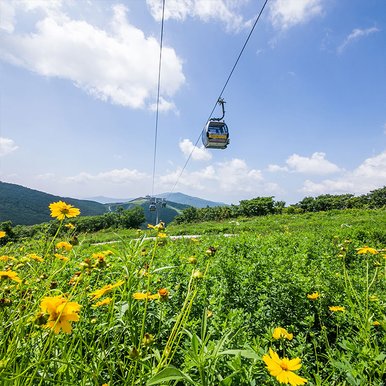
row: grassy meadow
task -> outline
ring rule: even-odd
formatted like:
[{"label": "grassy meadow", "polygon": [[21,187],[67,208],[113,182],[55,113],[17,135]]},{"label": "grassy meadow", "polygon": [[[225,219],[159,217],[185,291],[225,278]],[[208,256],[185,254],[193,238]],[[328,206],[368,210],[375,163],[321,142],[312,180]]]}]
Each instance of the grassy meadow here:
[{"label": "grassy meadow", "polygon": [[[15,243],[8,243],[0,247],[0,385],[24,386],[33,385],[85,386],[168,385],[226,386],[231,385],[386,385],[386,210],[354,210],[244,218],[232,221],[149,228],[145,231],[123,230],[74,235],[77,231],[71,227],[72,208],[56,216],[60,226],[55,236],[44,234]],[[171,239],[172,235],[200,235],[200,237]]]}]

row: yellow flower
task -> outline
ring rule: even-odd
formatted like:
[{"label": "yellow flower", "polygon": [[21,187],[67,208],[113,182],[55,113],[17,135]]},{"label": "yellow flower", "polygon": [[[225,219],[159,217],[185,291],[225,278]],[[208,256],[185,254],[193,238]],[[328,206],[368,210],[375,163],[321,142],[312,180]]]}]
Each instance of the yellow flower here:
[{"label": "yellow flower", "polygon": [[95,291],[90,294],[93,300],[97,299],[101,297],[105,294],[109,292],[113,289],[117,287],[122,285],[124,282],[123,280],[118,282],[114,284],[108,284],[103,287],[102,288]]},{"label": "yellow flower", "polygon": [[74,224],[70,223],[66,224],[65,223],[65,227],[69,229],[74,229],[75,228]]},{"label": "yellow flower", "polygon": [[57,253],[53,255],[60,260],[65,261],[65,262],[69,261],[69,258],[60,254]]},{"label": "yellow flower", "polygon": [[56,244],[56,248],[59,249],[63,249],[67,251],[70,251],[72,249],[72,245],[70,243],[66,242],[59,242]]},{"label": "yellow flower", "polygon": [[151,292],[143,293],[138,292],[133,294],[133,298],[136,300],[154,300],[159,298],[160,297],[158,293],[154,294],[149,293]]},{"label": "yellow flower", "polygon": [[277,340],[282,338],[285,339],[292,340],[293,338],[293,334],[288,332],[286,329],[279,327],[278,327],[274,329],[274,331],[272,337]]},{"label": "yellow flower", "polygon": [[0,261],[4,261],[5,262],[9,260],[15,261],[17,260],[13,257],[7,255],[4,255],[0,256]]},{"label": "yellow flower", "polygon": [[0,278],[7,279],[9,279],[17,282],[20,283],[23,281],[21,280],[16,272],[10,270],[8,271],[0,271]]},{"label": "yellow flower", "polygon": [[54,297],[46,297],[42,299],[40,307],[42,312],[49,314],[49,318],[45,327],[53,330],[55,334],[59,333],[61,329],[66,333],[71,333],[72,329],[72,326],[70,322],[74,322],[79,321],[79,317],[78,313],[81,307],[77,302],[72,302],[68,301],[65,297],[59,295]]},{"label": "yellow flower", "polygon": [[106,298],[103,300],[98,302],[94,305],[92,306],[95,308],[106,305],[110,304],[112,300],[112,298]]},{"label": "yellow flower", "polygon": [[80,214],[80,210],[71,205],[66,203],[62,201],[58,201],[50,204],[49,207],[51,211],[51,217],[57,218],[58,220],[62,220],[65,218],[70,218],[78,216]]},{"label": "yellow flower", "polygon": [[289,384],[292,386],[303,385],[308,382],[306,379],[299,376],[292,371],[301,369],[301,358],[290,359],[286,358],[280,359],[277,353],[276,353],[271,349],[269,349],[269,354],[265,354],[263,357],[263,361],[264,361],[270,374],[275,377],[281,383],[285,384]]},{"label": "yellow flower", "polygon": [[339,306],[329,306],[329,310],[333,312],[343,312],[345,311],[345,307]]},{"label": "yellow flower", "polygon": [[4,238],[6,236],[6,232],[2,231],[0,231],[0,238]]},{"label": "yellow flower", "polygon": [[378,321],[374,321],[373,324],[373,326],[379,326],[381,323]]},{"label": "yellow flower", "polygon": [[26,256],[31,259],[39,262],[43,262],[44,261],[42,257],[37,255],[38,254],[30,254]]},{"label": "yellow flower", "polygon": [[159,224],[156,225],[148,224],[148,228],[150,229],[154,229],[158,231],[158,232],[161,231],[165,230],[165,223],[161,221],[160,220]]},{"label": "yellow flower", "polygon": [[317,300],[320,296],[321,295],[317,292],[315,292],[311,294],[306,295],[308,296],[306,297],[310,300]]},{"label": "yellow flower", "polygon": [[378,254],[378,251],[376,249],[366,246],[365,247],[359,248],[357,248],[357,254],[368,254],[366,253],[373,254]]}]

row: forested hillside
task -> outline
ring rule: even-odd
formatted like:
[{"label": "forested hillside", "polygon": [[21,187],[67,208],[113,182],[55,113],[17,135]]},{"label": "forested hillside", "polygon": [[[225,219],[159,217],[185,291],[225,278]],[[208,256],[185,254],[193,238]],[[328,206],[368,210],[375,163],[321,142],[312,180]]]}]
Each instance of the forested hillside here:
[{"label": "forested hillside", "polygon": [[105,205],[96,202],[57,196],[24,187],[19,185],[2,182],[0,182],[0,222],[10,221],[15,225],[32,225],[52,220],[48,206],[50,203],[61,200],[80,209],[82,216],[90,216],[104,214],[107,210]]}]

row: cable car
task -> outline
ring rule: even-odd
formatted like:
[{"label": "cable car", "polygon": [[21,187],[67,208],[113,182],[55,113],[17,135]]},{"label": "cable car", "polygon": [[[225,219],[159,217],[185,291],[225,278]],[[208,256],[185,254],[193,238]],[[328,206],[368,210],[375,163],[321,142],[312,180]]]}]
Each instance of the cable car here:
[{"label": "cable car", "polygon": [[225,114],[224,103],[226,102],[220,97],[217,103],[221,104],[223,114],[221,118],[210,118],[206,125],[205,129],[202,132],[202,141],[205,148],[218,149],[226,149],[230,141],[229,138],[229,131],[227,126],[223,119]]},{"label": "cable car", "polygon": [[157,210],[156,203],[156,201],[154,197],[153,196],[150,200],[149,209],[149,211],[153,212]]}]

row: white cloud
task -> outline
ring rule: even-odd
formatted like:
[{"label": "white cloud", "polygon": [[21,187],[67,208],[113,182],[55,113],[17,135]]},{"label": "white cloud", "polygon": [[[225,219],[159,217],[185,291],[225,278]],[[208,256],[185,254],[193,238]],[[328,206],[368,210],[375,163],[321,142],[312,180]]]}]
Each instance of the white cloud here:
[{"label": "white cloud", "polygon": [[148,179],[149,177],[148,175],[139,171],[135,169],[132,170],[125,168],[121,169],[116,169],[109,171],[105,172],[101,172],[97,174],[93,174],[82,172],[77,175],[71,177],[67,177],[67,182],[78,182],[85,183],[95,181],[106,183],[124,184],[126,183],[135,182]]},{"label": "white cloud", "polygon": [[321,152],[315,152],[310,157],[306,157],[300,156],[296,154],[291,155],[286,161],[287,164],[290,169],[296,172],[302,173],[317,174],[329,174],[339,172],[340,168],[334,164],[329,161],[325,159],[325,153]]},{"label": "white cloud", "polygon": [[301,190],[304,193],[316,195],[329,193],[332,194],[347,193],[364,194],[381,187],[386,186],[386,151],[367,159],[358,167],[352,171],[344,173],[341,177],[334,179],[329,179],[317,182],[306,180]]},{"label": "white cloud", "polygon": [[208,196],[221,198],[226,196],[228,202],[230,197],[239,197],[242,195],[256,196],[269,194],[273,195],[279,191],[278,185],[274,183],[269,183],[264,180],[260,170],[250,168],[244,160],[235,158],[229,161],[216,163],[197,171],[191,172],[185,171],[181,174],[181,168],[160,177],[160,189],[167,190],[175,184],[178,178],[178,186],[188,189],[192,191],[203,192]]},{"label": "white cloud", "polygon": [[[55,3],[55,10],[43,8],[40,3],[26,2],[30,4],[40,5],[41,14],[32,31],[22,32],[17,30],[2,34],[0,40],[2,48],[1,59],[28,69],[44,76],[67,79],[96,98],[132,108],[150,108],[156,98],[158,76],[159,42],[153,37],[146,37],[142,31],[127,21],[127,9],[121,5],[113,6],[113,18],[106,24],[109,28],[101,29],[83,20],[72,19],[60,9],[60,2]],[[161,93],[163,95],[161,109],[174,108],[174,104],[164,98],[171,98],[185,82],[181,60],[172,48],[164,46],[162,56]],[[15,4],[16,17],[23,17],[25,12],[32,11],[27,8],[16,7],[17,3],[8,2],[7,4]],[[8,26],[8,32],[13,30]],[[48,4],[45,0],[42,4]]]},{"label": "white cloud", "polygon": [[284,167],[274,164],[269,164],[267,168],[268,171],[273,173],[285,171],[288,171],[288,168],[286,166],[282,166]]},{"label": "white cloud", "polygon": [[5,2],[0,2],[0,30],[2,30],[8,33],[12,33],[14,31],[15,19],[15,13],[14,9],[9,3]]},{"label": "white cloud", "polygon": [[[208,22],[212,20],[218,20],[224,24],[229,31],[239,30],[242,28],[250,26],[250,21],[244,21],[243,17],[237,13],[239,7],[243,5],[244,1],[216,0],[168,0],[165,4],[165,8],[164,19],[173,19],[183,21],[188,17],[193,17]],[[162,2],[158,0],[147,0],[147,4],[153,17],[157,20],[160,21],[162,17]]]},{"label": "white cloud", "polygon": [[[158,110],[159,112],[166,111],[174,111],[177,115],[178,113],[178,112],[174,103],[172,102],[166,101],[164,98],[160,97],[158,106]],[[149,109],[152,111],[156,111],[157,109],[157,102],[150,104]]]},{"label": "white cloud", "polygon": [[203,146],[199,147],[195,146],[189,139],[183,139],[179,144],[180,149],[186,157],[192,156],[190,157],[194,160],[204,161],[208,161],[212,158],[212,154]]},{"label": "white cloud", "polygon": [[361,38],[380,31],[378,28],[374,27],[366,29],[355,29],[345,38],[343,42],[338,48],[338,53],[342,53],[346,46]]},{"label": "white cloud", "polygon": [[268,172],[277,172],[284,171],[301,173],[310,174],[322,175],[335,173],[341,171],[339,167],[326,159],[325,158],[326,154],[322,152],[315,152],[310,157],[306,157],[295,154],[291,155],[286,161],[286,166],[272,165],[272,164],[268,166]]},{"label": "white cloud", "polygon": [[52,180],[56,178],[56,175],[53,173],[48,172],[46,173],[37,175],[36,178],[39,180]]},{"label": "white cloud", "polygon": [[270,18],[274,27],[283,30],[287,29],[298,24],[306,23],[314,17],[323,14],[322,0],[274,0],[270,6]]},{"label": "white cloud", "polygon": [[8,138],[0,137],[0,157],[3,156],[7,155],[17,150],[18,148],[18,147],[13,140]]}]

